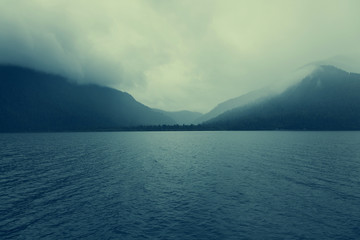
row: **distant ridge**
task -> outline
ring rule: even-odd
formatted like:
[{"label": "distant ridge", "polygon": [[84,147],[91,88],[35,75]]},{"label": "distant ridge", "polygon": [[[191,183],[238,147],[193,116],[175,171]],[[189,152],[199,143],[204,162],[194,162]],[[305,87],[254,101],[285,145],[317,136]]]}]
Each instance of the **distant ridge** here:
[{"label": "distant ridge", "polygon": [[68,81],[62,77],[15,66],[0,66],[0,132],[39,131],[74,131],[105,130],[118,129],[124,127],[143,125],[175,124],[175,121],[161,113],[153,111],[152,109],[138,102],[130,94],[110,88],[93,85],[79,85]]},{"label": "distant ridge", "polygon": [[182,110],[184,111],[176,111],[170,112],[172,111],[166,111],[158,109],[153,109],[156,111],[162,113],[167,116],[173,119],[176,123],[176,124],[185,125],[195,124],[196,120],[200,118],[202,115],[201,113],[197,112]]},{"label": "distant ridge", "polygon": [[250,104],[264,100],[271,97],[274,93],[273,93],[268,89],[259,89],[240,96],[235,98],[230,99],[219,104],[209,112],[203,115],[196,119],[195,123],[200,123],[205,122],[222,114],[230,110]]},{"label": "distant ridge", "polygon": [[215,129],[240,130],[274,130],[278,129],[299,130],[360,130],[360,74],[346,72],[333,66],[320,66],[311,74],[306,77],[300,82],[289,88],[281,94],[260,102],[233,109],[214,118],[203,124],[203,127],[209,127]]}]

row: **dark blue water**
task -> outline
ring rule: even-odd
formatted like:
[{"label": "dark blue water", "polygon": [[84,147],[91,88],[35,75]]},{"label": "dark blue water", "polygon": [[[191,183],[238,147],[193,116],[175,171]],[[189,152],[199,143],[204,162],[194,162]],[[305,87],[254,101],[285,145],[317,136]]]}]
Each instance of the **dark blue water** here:
[{"label": "dark blue water", "polygon": [[121,132],[117,133],[55,133],[33,134],[0,134],[0,239],[204,239],[360,239],[360,132]]}]

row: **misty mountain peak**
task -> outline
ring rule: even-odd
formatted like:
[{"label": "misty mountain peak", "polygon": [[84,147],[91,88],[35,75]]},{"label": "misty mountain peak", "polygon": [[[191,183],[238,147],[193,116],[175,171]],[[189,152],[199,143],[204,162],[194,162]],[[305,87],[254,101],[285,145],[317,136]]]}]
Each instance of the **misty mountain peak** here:
[{"label": "misty mountain peak", "polygon": [[312,75],[316,77],[326,77],[324,78],[331,76],[331,77],[345,75],[349,74],[349,72],[347,72],[335,66],[331,65],[319,65],[315,70]]},{"label": "misty mountain peak", "polygon": [[286,129],[331,130],[351,130],[360,129],[360,74],[347,72],[333,66],[324,65],[319,67],[312,73],[296,84],[290,87],[282,93],[264,101],[243,107],[236,108],[231,111],[227,112],[208,122],[209,125],[220,127],[227,129],[234,129],[238,130],[245,129]]}]

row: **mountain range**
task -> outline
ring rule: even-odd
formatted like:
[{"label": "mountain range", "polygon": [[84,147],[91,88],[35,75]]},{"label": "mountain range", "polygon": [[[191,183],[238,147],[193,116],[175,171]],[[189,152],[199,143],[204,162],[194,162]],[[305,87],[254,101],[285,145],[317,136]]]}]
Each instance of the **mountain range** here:
[{"label": "mountain range", "polygon": [[312,73],[296,84],[290,87],[281,94],[247,105],[238,107],[219,115],[203,124],[204,126],[216,129],[229,130],[275,130],[279,129],[294,130],[360,130],[360,74],[352,73],[344,71],[333,66],[320,66]]},{"label": "mountain range", "polygon": [[146,106],[138,102],[129,94],[111,88],[88,84],[86,85],[80,85],[59,76],[15,66],[0,66],[0,132],[33,131],[72,131],[105,130],[119,129],[132,126],[147,125],[174,124],[176,123],[173,119]]},{"label": "mountain range", "polygon": [[292,85],[280,94],[268,89],[261,89],[221,103],[211,111],[203,115],[197,112],[183,111],[173,112],[150,108],[136,101],[132,96],[127,93],[107,87],[90,84],[81,85],[59,76],[16,66],[4,66],[0,67],[0,132],[53,131],[78,131],[137,130],[235,130],[360,130],[360,74],[346,72],[333,66],[319,66],[316,70],[300,81]]}]

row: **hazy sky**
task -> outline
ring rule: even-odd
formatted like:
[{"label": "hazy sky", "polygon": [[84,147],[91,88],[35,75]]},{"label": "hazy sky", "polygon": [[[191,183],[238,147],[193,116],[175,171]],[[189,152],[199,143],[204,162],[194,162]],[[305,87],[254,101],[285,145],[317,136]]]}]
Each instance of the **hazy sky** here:
[{"label": "hazy sky", "polygon": [[141,102],[149,106],[170,110],[180,110],[185,109],[206,112],[220,102],[276,82],[285,80],[295,69],[312,62],[322,61],[340,65],[350,71],[360,72],[360,1],[334,0],[285,0],[281,1],[200,0],[52,0],[0,0],[0,63],[17,64],[63,75],[81,82],[92,82],[114,87],[128,92]]}]

